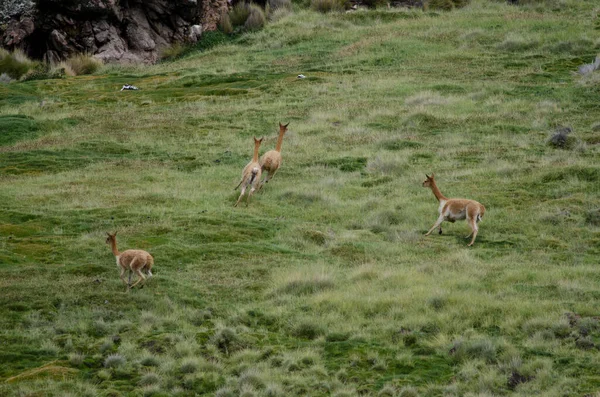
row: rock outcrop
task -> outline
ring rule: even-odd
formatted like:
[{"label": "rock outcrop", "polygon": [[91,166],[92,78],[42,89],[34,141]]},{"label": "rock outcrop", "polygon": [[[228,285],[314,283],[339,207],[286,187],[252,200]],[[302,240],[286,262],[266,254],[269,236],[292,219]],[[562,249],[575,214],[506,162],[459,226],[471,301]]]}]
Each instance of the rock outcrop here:
[{"label": "rock outcrop", "polygon": [[228,7],[228,0],[35,0],[4,0],[0,6],[0,46],[11,49],[20,48],[32,57],[49,61],[60,61],[76,53],[92,54],[107,62],[153,62],[157,60],[162,49],[176,42],[194,43],[199,39],[203,31],[216,29],[221,12]]}]

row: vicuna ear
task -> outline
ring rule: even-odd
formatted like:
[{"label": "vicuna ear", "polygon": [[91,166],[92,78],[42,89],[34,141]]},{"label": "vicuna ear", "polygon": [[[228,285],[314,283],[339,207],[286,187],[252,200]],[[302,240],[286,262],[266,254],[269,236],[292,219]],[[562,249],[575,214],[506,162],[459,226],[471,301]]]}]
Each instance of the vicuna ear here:
[{"label": "vicuna ear", "polygon": [[106,232],[107,236],[111,237],[111,234],[108,232]]},{"label": "vicuna ear", "polygon": [[432,173],[431,178],[432,180],[434,177],[434,173]]},{"label": "vicuna ear", "polygon": [[430,179],[430,176],[426,174],[426,178],[429,179]]},{"label": "vicuna ear", "polygon": [[283,125],[282,125],[281,121],[279,124],[280,128],[286,128],[288,127],[290,123],[288,122],[287,124]]}]

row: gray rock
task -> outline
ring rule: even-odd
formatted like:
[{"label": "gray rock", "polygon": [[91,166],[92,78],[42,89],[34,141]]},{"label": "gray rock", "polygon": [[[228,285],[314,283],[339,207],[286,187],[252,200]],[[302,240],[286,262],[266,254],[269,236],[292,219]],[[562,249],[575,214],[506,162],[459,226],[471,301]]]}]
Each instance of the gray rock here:
[{"label": "gray rock", "polygon": [[91,53],[100,59],[110,62],[153,62],[158,59],[160,51],[176,42],[188,42],[195,43],[202,35],[203,31],[216,29],[221,13],[229,8],[227,0],[127,0],[0,0],[0,22],[4,17],[6,24],[0,26],[0,45],[11,49],[20,48],[29,54],[53,61],[59,61],[79,52]]}]

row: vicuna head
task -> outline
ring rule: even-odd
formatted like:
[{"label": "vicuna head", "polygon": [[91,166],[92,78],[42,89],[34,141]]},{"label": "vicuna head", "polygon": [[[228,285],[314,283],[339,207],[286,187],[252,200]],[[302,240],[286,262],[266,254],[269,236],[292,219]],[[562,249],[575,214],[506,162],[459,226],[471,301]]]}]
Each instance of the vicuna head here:
[{"label": "vicuna head", "polygon": [[116,241],[116,238],[117,232],[116,232],[113,234],[106,232],[107,236],[108,236],[106,240],[106,244],[111,244],[111,243]]},{"label": "vicuna head", "polygon": [[254,139],[255,145],[260,145],[262,142],[264,138],[264,137],[259,138],[261,139],[257,139],[255,136]]},{"label": "vicuna head", "polygon": [[425,187],[431,187],[434,182],[434,176],[433,172],[431,176],[430,176],[426,174],[426,178],[428,178],[423,182],[422,186]]},{"label": "vicuna head", "polygon": [[290,123],[288,123],[284,125],[280,122],[279,121],[280,132],[285,132]]}]

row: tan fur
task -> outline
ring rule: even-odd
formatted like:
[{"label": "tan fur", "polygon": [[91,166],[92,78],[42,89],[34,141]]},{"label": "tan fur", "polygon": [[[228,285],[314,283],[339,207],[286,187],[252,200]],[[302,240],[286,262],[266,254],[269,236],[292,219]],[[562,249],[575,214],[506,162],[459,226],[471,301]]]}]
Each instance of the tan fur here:
[{"label": "tan fur", "polygon": [[275,149],[267,152],[261,157],[260,162],[262,172],[268,171],[264,181],[260,184],[259,190],[266,183],[273,178],[275,174],[280,167],[282,163],[281,149],[283,138],[289,124],[283,125],[279,122],[279,127],[280,129],[277,143]]},{"label": "tan fur", "polygon": [[473,236],[468,246],[473,245],[478,232],[478,224],[485,214],[485,207],[480,203],[474,200],[464,199],[449,199],[442,195],[434,180],[434,173],[430,176],[426,175],[427,179],[423,183],[423,187],[429,187],[440,203],[438,210],[439,214],[439,218],[433,226],[425,235],[428,236],[435,228],[439,228],[439,234],[442,234],[441,222],[446,221],[453,223],[457,220],[461,220],[466,219],[467,223],[472,228],[472,233],[467,238]]},{"label": "tan fur", "polygon": [[[117,233],[111,234],[107,232],[107,236],[106,243],[110,245],[113,253],[115,256],[117,264],[120,269],[120,278],[127,287],[127,290],[142,282],[141,288],[145,284],[146,278],[143,273],[144,271],[149,278],[153,276],[151,270],[154,263],[153,257],[147,252],[143,250],[127,250],[123,252],[119,252],[117,247],[116,236]],[[138,280],[132,285],[131,280],[133,272],[138,276]],[[124,276],[126,271],[129,271],[129,280],[127,283]]]},{"label": "tan fur", "polygon": [[235,189],[242,186],[240,195],[238,199],[234,205],[234,207],[238,205],[246,191],[247,187],[250,187],[250,191],[247,198],[247,205],[249,204],[250,198],[257,188],[259,186],[261,174],[261,168],[258,155],[259,148],[264,138],[258,139],[254,137],[255,146],[252,160],[245,166],[242,172],[242,178],[238,185],[237,185]]}]

